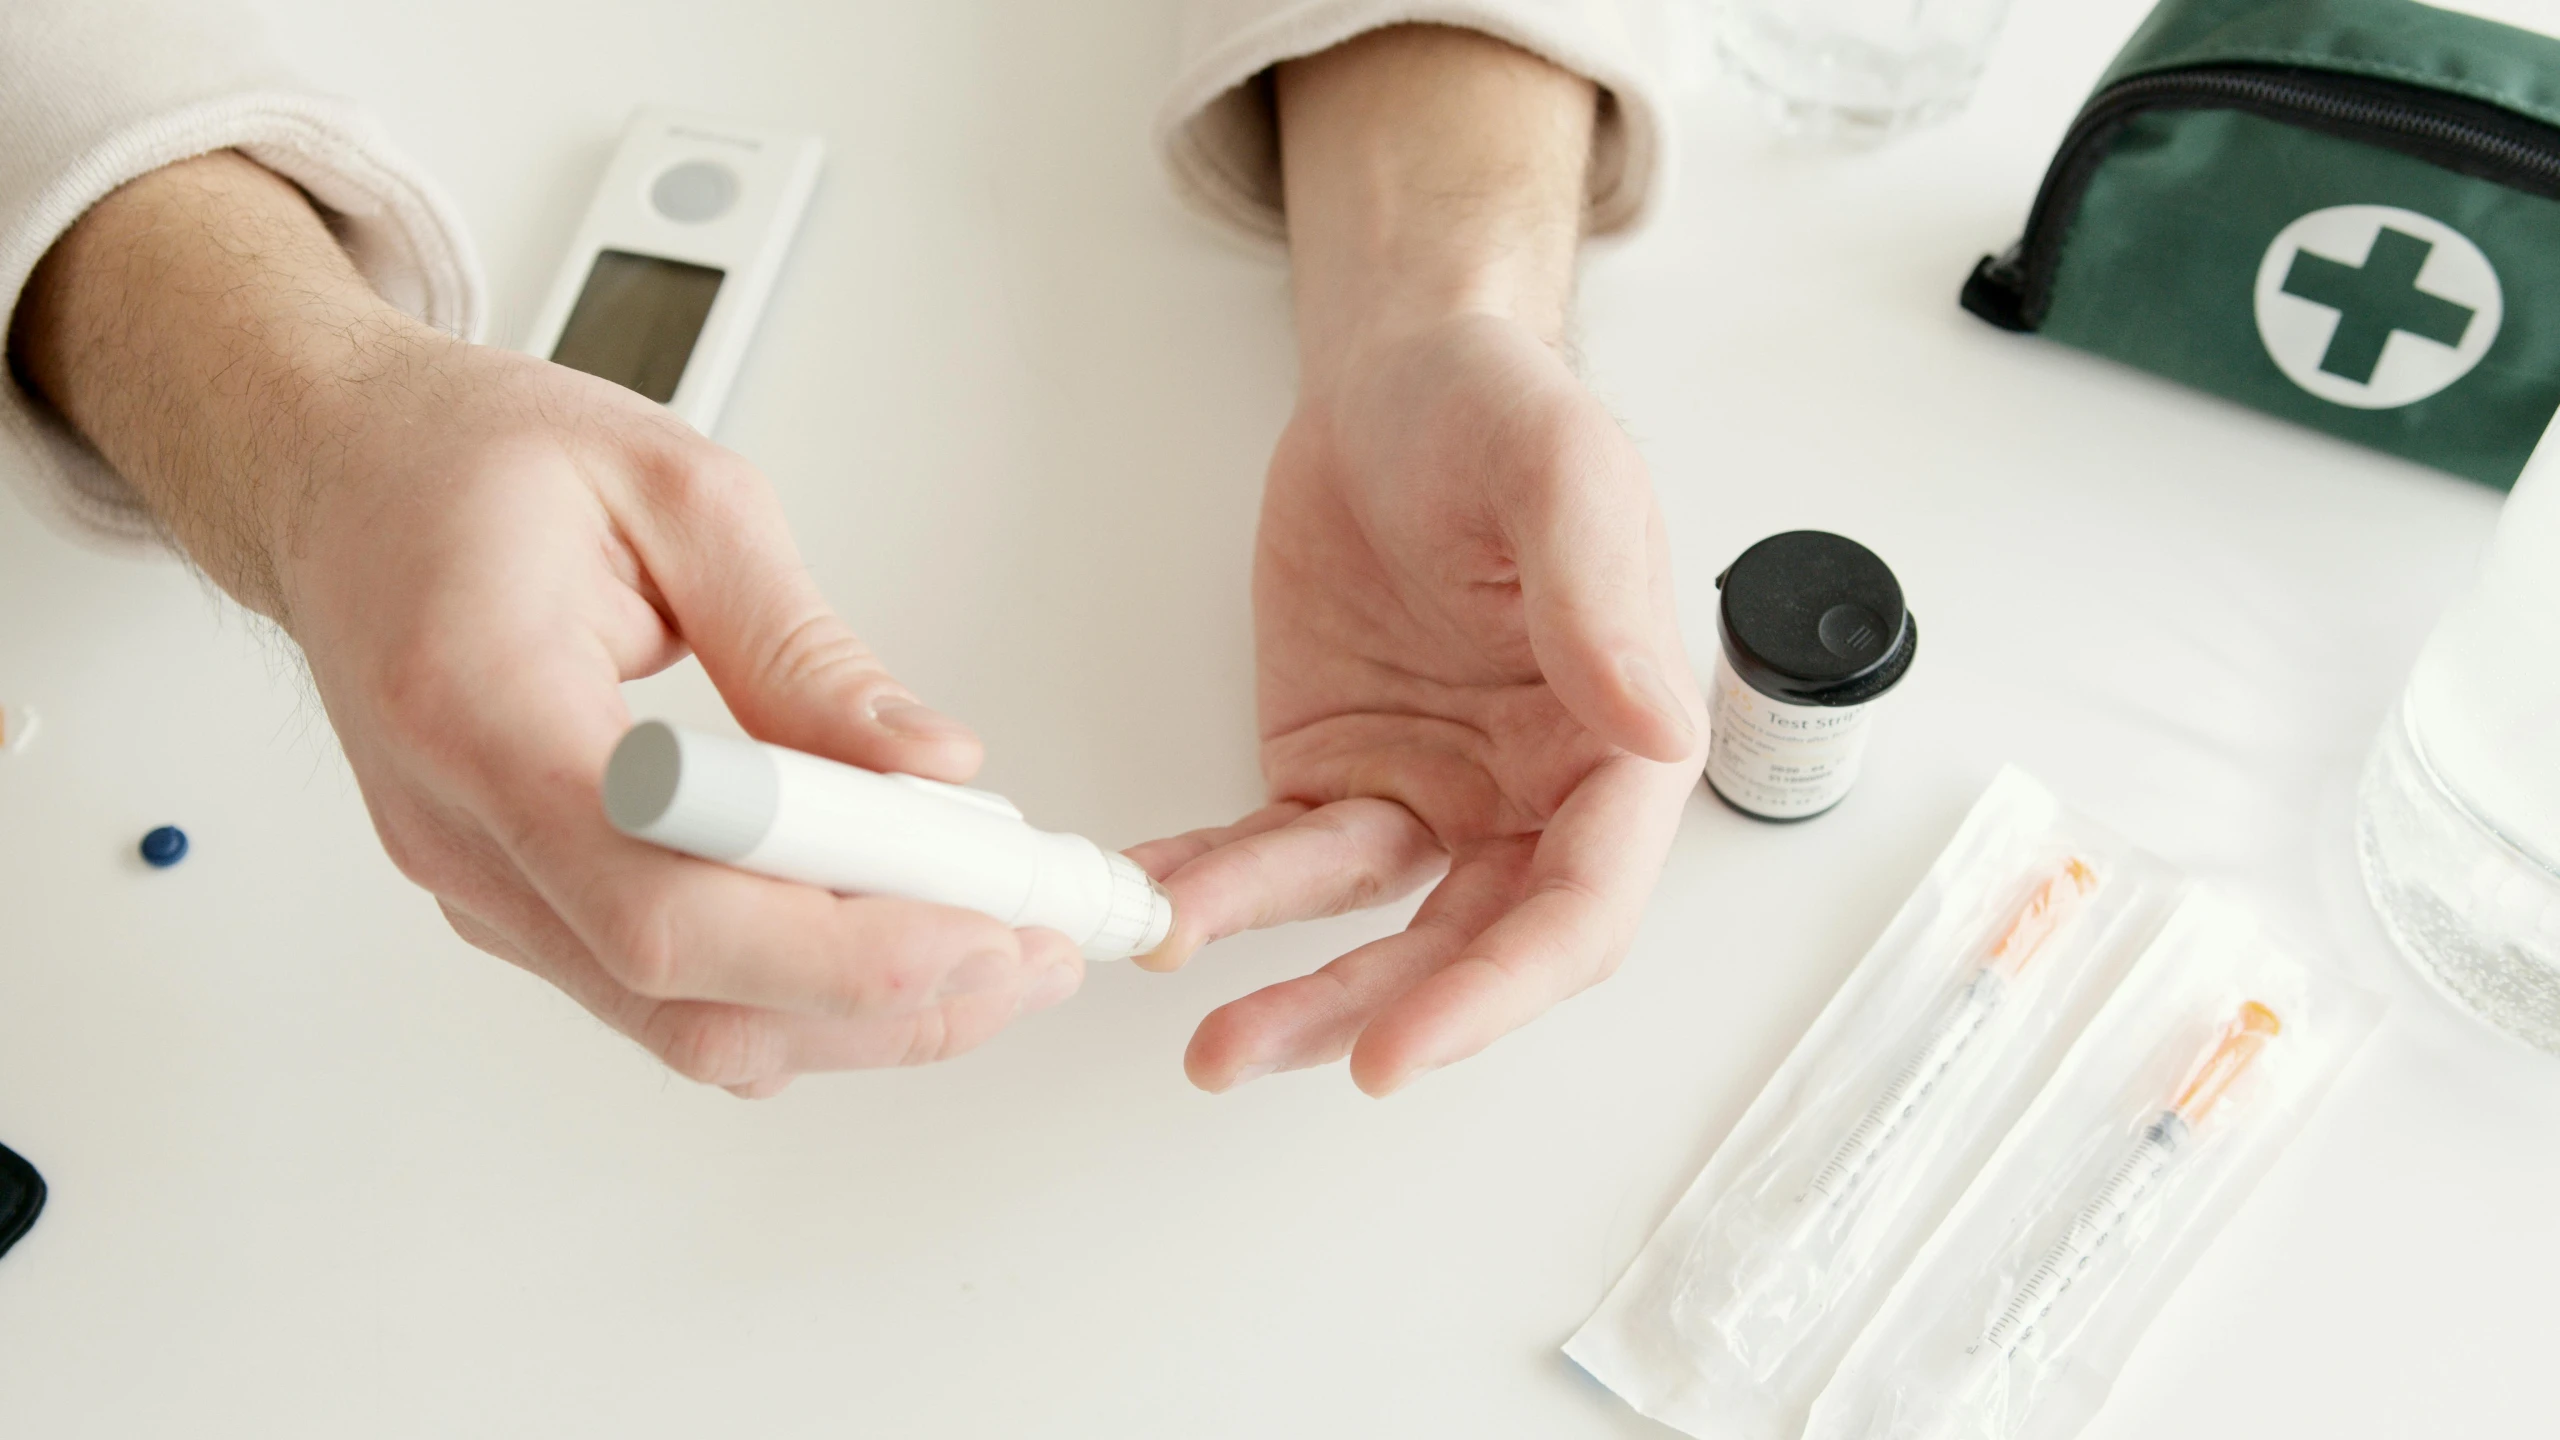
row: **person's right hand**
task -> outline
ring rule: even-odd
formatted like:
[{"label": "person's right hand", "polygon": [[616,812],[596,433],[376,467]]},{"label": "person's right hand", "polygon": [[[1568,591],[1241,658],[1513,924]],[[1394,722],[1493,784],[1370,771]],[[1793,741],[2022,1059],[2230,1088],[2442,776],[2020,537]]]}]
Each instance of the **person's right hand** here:
[{"label": "person's right hand", "polygon": [[769,486],[748,466],[628,390],[544,361],[440,337],[393,311],[364,286],[298,193],[238,156],[214,156],[144,178],[97,207],[47,258],[13,340],[22,368],[131,480],[207,573],[298,641],[388,853],[470,943],[539,974],[685,1075],[748,1095],[773,1093],[801,1072],[938,1060],[980,1043],[1021,1010],[1056,1003],[1079,985],[1083,961],[1065,936],[914,901],[841,897],[669,853],[612,831],[597,798],[605,759],[630,720],[618,686],[695,653],[740,723],[759,739],[869,767],[965,781],[981,758],[972,732],[915,701],[829,608],[804,569]]},{"label": "person's right hand", "polygon": [[388,852],[472,944],[537,972],[690,1077],[753,1093],[775,1090],[797,1072],[932,1061],[977,1045],[1024,1007],[1051,1005],[1077,988],[1082,960],[1063,934],[1013,930],[974,912],[894,899],[848,899],[669,853],[612,831],[596,798],[606,756],[630,722],[618,682],[658,671],[692,648],[742,725],[760,739],[867,767],[960,782],[977,770],[981,747],[965,726],[919,704],[830,610],[804,570],[768,485],[747,466],[621,387],[528,357],[419,337],[397,377],[380,377],[344,428],[348,444],[317,482],[277,573],[286,628],[299,640]]}]

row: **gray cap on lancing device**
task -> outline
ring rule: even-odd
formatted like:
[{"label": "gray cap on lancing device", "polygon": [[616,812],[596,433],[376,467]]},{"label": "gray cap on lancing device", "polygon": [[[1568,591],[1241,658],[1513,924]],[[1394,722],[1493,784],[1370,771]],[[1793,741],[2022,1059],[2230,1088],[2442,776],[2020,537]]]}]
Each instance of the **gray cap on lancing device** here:
[{"label": "gray cap on lancing device", "polygon": [[769,834],[779,809],[779,781],[774,759],[757,743],[737,736],[678,731],[663,721],[647,721],[633,728],[616,747],[603,780],[603,799],[608,818],[617,829],[641,839],[674,844],[692,855],[732,862],[750,853]]}]

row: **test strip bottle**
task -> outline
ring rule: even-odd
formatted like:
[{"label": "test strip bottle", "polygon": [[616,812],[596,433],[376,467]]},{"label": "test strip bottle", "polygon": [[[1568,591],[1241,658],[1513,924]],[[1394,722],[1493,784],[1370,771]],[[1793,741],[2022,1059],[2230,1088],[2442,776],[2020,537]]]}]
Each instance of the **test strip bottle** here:
[{"label": "test strip bottle", "polygon": [[1906,675],[1917,646],[1917,627],[1890,567],[1864,546],[1835,534],[1810,530],[1782,533],[1753,544],[1719,578],[1719,649],[1711,705],[1711,741],[1704,775],[1711,789],[1735,809],[1758,818],[1782,821],[1809,818],[1832,808],[1850,790],[1860,769],[1871,705]]}]

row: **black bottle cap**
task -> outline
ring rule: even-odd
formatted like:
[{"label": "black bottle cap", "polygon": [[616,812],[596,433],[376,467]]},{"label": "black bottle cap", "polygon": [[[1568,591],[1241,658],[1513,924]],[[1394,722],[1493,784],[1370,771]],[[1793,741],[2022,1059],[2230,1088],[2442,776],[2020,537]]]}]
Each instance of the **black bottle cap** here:
[{"label": "black bottle cap", "polygon": [[1720,589],[1719,630],[1725,656],[1740,679],[1771,698],[1798,705],[1843,706],[1867,703],[1888,691],[1908,669],[1916,649],[1916,621],[1906,609],[1898,581],[1883,561],[1865,547],[1838,535],[1811,530],[1782,533],[1751,545],[1716,581]]}]

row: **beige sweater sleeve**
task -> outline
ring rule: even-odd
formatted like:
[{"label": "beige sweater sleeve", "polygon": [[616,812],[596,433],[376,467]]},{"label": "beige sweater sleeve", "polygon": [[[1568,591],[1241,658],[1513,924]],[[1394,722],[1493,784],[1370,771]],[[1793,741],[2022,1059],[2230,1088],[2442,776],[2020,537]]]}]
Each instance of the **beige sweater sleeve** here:
[{"label": "beige sweater sleeve", "polygon": [[[429,323],[458,335],[476,335],[483,301],[477,267],[459,218],[428,178],[395,152],[362,110],[307,88],[281,70],[263,47],[255,22],[227,0],[7,0],[0,4],[0,294],[3,331],[36,264],[91,205],[130,179],[187,157],[233,147],[299,185],[323,208],[361,270],[387,298]],[[12,375],[0,387],[0,470],[40,513],[95,543],[145,549],[160,542],[155,525],[125,482]]]},{"label": "beige sweater sleeve", "polygon": [[1591,228],[1596,234],[1625,230],[1642,223],[1669,182],[1673,160],[1665,81],[1655,60],[1669,41],[1669,0],[1183,0],[1177,76],[1156,120],[1156,144],[1181,199],[1208,217],[1259,237],[1284,237],[1278,139],[1266,72],[1282,61],[1320,52],[1367,31],[1401,23],[1438,23],[1490,34],[1594,80],[1608,96],[1589,174]]}]

